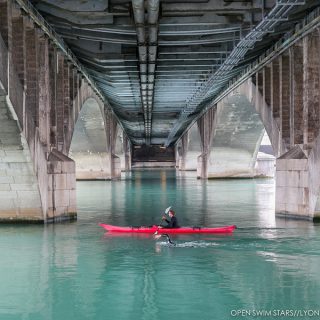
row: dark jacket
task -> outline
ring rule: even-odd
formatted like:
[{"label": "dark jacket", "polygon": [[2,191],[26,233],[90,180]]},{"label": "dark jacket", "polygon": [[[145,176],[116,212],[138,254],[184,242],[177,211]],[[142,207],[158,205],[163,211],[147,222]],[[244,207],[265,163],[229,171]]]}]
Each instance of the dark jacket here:
[{"label": "dark jacket", "polygon": [[165,219],[165,221],[167,222],[167,226],[166,224],[165,228],[179,228],[178,222],[176,217],[174,216],[172,216],[170,220]]}]

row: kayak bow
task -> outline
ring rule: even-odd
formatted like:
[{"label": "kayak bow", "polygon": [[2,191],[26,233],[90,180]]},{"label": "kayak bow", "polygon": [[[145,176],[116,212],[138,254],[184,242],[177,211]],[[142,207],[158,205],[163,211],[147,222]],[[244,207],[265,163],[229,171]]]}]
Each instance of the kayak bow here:
[{"label": "kayak bow", "polygon": [[155,225],[149,227],[145,226],[133,227],[127,227],[117,226],[100,223],[98,224],[106,230],[111,232],[134,233],[149,233],[151,234],[156,232],[156,231],[160,234],[166,233],[167,234],[200,234],[204,233],[208,234],[225,233],[232,233],[236,227],[235,225],[225,226],[212,228],[204,227],[190,227],[168,228],[160,228],[159,226]]}]

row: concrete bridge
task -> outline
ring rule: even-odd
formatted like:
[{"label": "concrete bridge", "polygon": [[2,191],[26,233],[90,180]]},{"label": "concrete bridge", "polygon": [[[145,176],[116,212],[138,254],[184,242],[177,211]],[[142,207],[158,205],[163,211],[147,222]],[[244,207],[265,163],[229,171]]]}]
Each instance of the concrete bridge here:
[{"label": "concrete bridge", "polygon": [[264,130],[268,133],[276,158],[276,213],[287,216],[314,219],[319,217],[319,102],[320,61],[318,57],[320,17],[319,2],[315,0],[247,1],[234,2],[203,0],[199,1],[143,0],[121,1],[54,1],[0,0],[0,221],[15,221],[50,222],[76,218],[76,179],[119,179],[122,170],[130,170],[132,166],[178,166],[182,171],[196,164],[199,178],[250,177],[256,176],[256,160]]},{"label": "concrete bridge", "polygon": [[[0,6],[1,19],[0,26],[1,35],[0,42],[0,112],[1,116],[0,141],[1,173],[0,194],[1,198],[0,219],[4,221],[57,221],[76,218],[76,174],[81,179],[116,179],[120,177],[121,171],[119,158],[115,154],[117,142],[118,123],[110,107],[72,56],[58,48],[41,29],[37,28],[30,18],[21,14],[19,7],[12,1],[1,1]],[[128,147],[126,135],[122,133],[126,157],[128,163]]]},{"label": "concrete bridge", "polygon": [[[201,152],[198,158],[198,176],[205,178],[216,177],[252,176],[261,139],[261,132],[265,129],[270,139],[273,150],[276,157],[276,214],[281,216],[312,219],[317,220],[319,216],[319,193],[320,189],[319,168],[320,89],[319,85],[320,75],[320,61],[318,55],[320,47],[320,29],[316,27],[302,38],[296,37],[289,48],[281,50],[281,43],[276,44],[275,51],[270,51],[264,58],[263,67],[254,72],[254,67],[246,72],[252,76],[244,81],[245,75],[236,80],[228,94],[203,116],[198,121],[198,126],[200,137]],[[180,156],[180,165],[186,161],[188,150],[187,146]],[[181,150],[185,140],[188,132],[181,138],[180,145]],[[224,117],[235,117],[235,111],[238,119],[230,121]],[[298,28],[295,32],[299,35]],[[232,129],[228,128],[232,123]]]}]

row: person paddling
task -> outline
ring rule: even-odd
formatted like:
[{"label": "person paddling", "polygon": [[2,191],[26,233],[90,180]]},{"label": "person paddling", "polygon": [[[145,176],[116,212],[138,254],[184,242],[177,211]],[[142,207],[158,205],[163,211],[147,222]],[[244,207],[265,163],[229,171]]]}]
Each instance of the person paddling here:
[{"label": "person paddling", "polygon": [[168,214],[170,218],[170,220],[168,220],[166,216],[162,216],[162,220],[166,221],[167,223],[167,225],[163,227],[166,228],[179,228],[178,222],[176,216],[175,217],[175,213],[171,208],[168,213]]}]

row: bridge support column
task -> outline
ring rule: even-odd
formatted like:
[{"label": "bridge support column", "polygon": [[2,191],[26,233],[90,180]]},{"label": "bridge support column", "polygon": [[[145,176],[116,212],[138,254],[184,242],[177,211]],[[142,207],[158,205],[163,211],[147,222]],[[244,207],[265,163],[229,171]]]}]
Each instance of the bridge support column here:
[{"label": "bridge support column", "polygon": [[14,120],[9,110],[7,100],[5,96],[0,96],[0,120],[1,124],[0,129],[0,222],[19,221],[42,221],[43,217],[41,201],[37,178],[34,172],[31,156],[27,143],[21,134],[17,120]]},{"label": "bridge support column", "polygon": [[[277,159],[276,174],[276,213],[280,215],[318,220],[320,216],[319,198],[320,184],[319,180],[320,160],[319,136],[320,122],[320,95],[319,91],[320,83],[320,64],[318,56],[320,48],[320,44],[319,29],[304,38],[303,41],[290,48],[290,70],[292,81],[286,80],[291,86],[291,96],[286,96],[282,97],[284,107],[288,106],[285,110],[282,105],[282,138],[286,144],[291,146],[290,150]],[[292,111],[287,113],[287,117],[285,111],[288,110]]]},{"label": "bridge support column", "polygon": [[124,135],[123,144],[124,155],[125,163],[125,171],[130,171],[131,169],[131,162],[132,164],[131,157],[131,144],[129,139],[125,136]]},{"label": "bridge support column", "polygon": [[48,209],[46,222],[56,222],[64,220],[71,220],[76,219],[77,215],[76,202],[76,188],[75,165],[74,161],[55,149],[53,149],[48,156],[47,168],[48,180]]},{"label": "bridge support column", "polygon": [[[36,102],[35,112],[37,123],[36,133],[34,141],[35,145],[35,163],[39,177],[39,185],[42,199],[47,199],[46,204],[43,209],[45,213],[45,222],[53,222],[76,219],[77,215],[76,204],[76,190],[75,167],[73,160],[67,157],[63,152],[66,143],[65,134],[62,128],[67,118],[61,111],[64,106],[65,100],[65,96],[69,95],[68,86],[64,86],[63,92],[61,92],[61,85],[54,88],[58,91],[50,91],[57,96],[61,97],[58,99],[50,100],[48,93],[50,90],[50,77],[49,50],[49,43],[46,37],[40,36],[36,34],[36,39],[37,57],[38,61],[34,68],[30,70],[30,77],[35,88],[34,98]],[[54,120],[61,124],[60,128],[61,132],[57,135],[59,142],[64,138],[64,143],[54,145],[50,145],[50,114],[54,109]],[[54,70],[54,78],[62,80],[61,77],[63,62],[57,58],[61,65],[58,69],[58,71]],[[56,147],[61,149],[59,152]],[[45,170],[43,167],[45,163]]]},{"label": "bridge support column", "polygon": [[304,153],[298,145],[276,160],[276,200],[275,209],[277,215],[282,216],[312,218],[313,214],[310,206],[309,197],[309,183],[308,160]]},{"label": "bridge support column", "polygon": [[5,44],[8,47],[12,37],[12,17],[11,13],[12,9],[12,4],[11,0],[7,0],[5,1],[1,0],[0,3],[0,33]]},{"label": "bridge support column", "polygon": [[296,146],[276,160],[276,202],[275,209],[277,215],[290,218],[309,219],[309,220],[318,221],[320,220],[320,199],[319,195],[320,187],[320,141],[319,136],[308,158],[300,146]]},{"label": "bridge support column", "polygon": [[214,129],[214,123],[216,108],[211,108],[206,114],[199,119],[197,123],[198,125],[200,135],[201,145],[201,154],[198,158],[197,175],[198,178],[204,179],[208,179],[208,162],[210,154],[210,149],[212,141]]},{"label": "bridge support column", "polygon": [[110,176],[111,180],[116,180],[121,178],[121,168],[120,159],[115,153],[118,126],[115,118],[111,111],[112,110],[107,110],[106,113],[106,122],[107,144],[107,157],[108,167],[110,170]]},{"label": "bridge support column", "polygon": [[[49,46],[48,39],[26,19],[20,15],[20,11],[11,5],[11,1],[0,2],[1,15],[0,60],[2,65],[0,69],[0,85],[3,89],[0,98],[0,195],[0,221],[15,222],[48,222],[76,219],[76,199],[74,163],[71,159],[54,149],[55,140],[50,140],[50,115],[55,113],[56,101],[48,98],[55,96],[55,87],[50,87],[49,78],[55,76],[55,69],[49,71]],[[8,62],[8,68],[3,68],[6,58]],[[1,35],[5,38],[7,42],[3,41]]]},{"label": "bridge support column", "polygon": [[319,59],[320,43],[320,29],[317,28],[302,39],[298,41],[279,57],[255,75],[255,88],[250,81],[236,89],[248,96],[259,113],[270,138],[275,154],[278,158],[276,162],[276,197],[275,210],[277,215],[292,218],[319,220],[320,214],[320,104],[320,63]]},{"label": "bridge support column", "polygon": [[178,168],[181,172],[182,171],[186,170],[186,158],[188,150],[189,138],[189,132],[186,132],[181,139],[178,148]]},{"label": "bridge support column", "polygon": [[306,36],[303,41],[290,48],[292,81],[293,92],[291,96],[290,105],[291,112],[290,118],[286,121],[290,123],[290,134],[281,138],[290,141],[291,149],[277,160],[276,195],[276,214],[294,217],[301,217],[316,220],[320,217],[319,197],[320,185],[320,149],[319,144],[320,114],[320,63],[318,58],[320,47],[320,30],[316,31]]},{"label": "bridge support column", "polygon": [[[110,112],[109,121],[105,121],[103,98],[79,68],[73,58],[63,50],[59,50],[49,41],[55,35],[47,35],[30,19],[22,15],[20,10],[14,0],[0,0],[0,162],[0,221],[26,221],[49,222],[76,219],[76,196],[75,163],[68,155],[75,126],[81,107],[90,99],[96,101],[101,117],[98,122],[102,126],[95,132],[95,126],[91,121],[96,119],[92,114],[87,123],[87,128],[93,141],[97,141],[97,153],[103,153],[104,166],[107,161],[108,173],[112,180],[121,176],[120,158],[115,155],[117,126],[116,119]],[[109,140],[93,139],[107,136]],[[88,151],[87,145],[83,144],[84,150]]]}]

